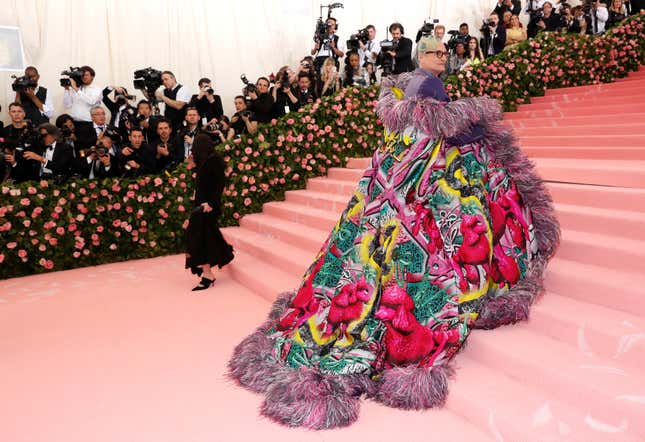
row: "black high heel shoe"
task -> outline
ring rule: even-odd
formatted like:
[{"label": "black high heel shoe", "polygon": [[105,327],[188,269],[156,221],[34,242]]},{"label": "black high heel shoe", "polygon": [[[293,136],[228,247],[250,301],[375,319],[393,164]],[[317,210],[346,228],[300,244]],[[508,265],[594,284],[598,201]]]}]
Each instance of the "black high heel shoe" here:
[{"label": "black high heel shoe", "polygon": [[199,284],[192,289],[192,291],[199,291],[207,289],[213,285],[215,281],[215,278],[212,280],[202,277]]}]

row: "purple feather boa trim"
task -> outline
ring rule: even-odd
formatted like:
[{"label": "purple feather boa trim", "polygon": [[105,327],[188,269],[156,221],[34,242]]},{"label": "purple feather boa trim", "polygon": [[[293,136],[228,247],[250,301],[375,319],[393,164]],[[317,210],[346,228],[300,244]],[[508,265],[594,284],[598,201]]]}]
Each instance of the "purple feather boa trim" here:
[{"label": "purple feather boa trim", "polygon": [[387,406],[404,409],[413,409],[418,410],[442,406],[445,402],[448,392],[448,379],[453,373],[453,369],[447,365],[440,365],[432,367],[421,367],[411,366],[394,367],[383,371],[377,379],[377,390],[371,398]]},{"label": "purple feather boa trim", "polygon": [[430,98],[420,98],[416,97],[397,99],[391,87],[396,87],[404,91],[411,79],[416,75],[423,75],[425,74],[405,73],[394,77],[388,77],[382,81],[380,97],[376,109],[377,114],[387,129],[394,132],[401,132],[410,127],[414,127],[427,133],[433,140],[442,136],[449,138],[469,132],[473,126],[477,124],[485,128],[502,119],[502,112],[500,104],[495,100],[488,97],[465,98],[447,103]]}]

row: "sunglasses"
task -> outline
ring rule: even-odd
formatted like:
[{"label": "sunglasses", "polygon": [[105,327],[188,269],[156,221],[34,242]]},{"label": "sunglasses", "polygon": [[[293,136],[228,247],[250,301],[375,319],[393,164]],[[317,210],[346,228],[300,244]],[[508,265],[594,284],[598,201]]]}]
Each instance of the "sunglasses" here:
[{"label": "sunglasses", "polygon": [[435,54],[438,58],[447,57],[448,57],[449,53],[450,52],[447,52],[438,50],[436,51],[430,51],[425,53],[428,54]]}]

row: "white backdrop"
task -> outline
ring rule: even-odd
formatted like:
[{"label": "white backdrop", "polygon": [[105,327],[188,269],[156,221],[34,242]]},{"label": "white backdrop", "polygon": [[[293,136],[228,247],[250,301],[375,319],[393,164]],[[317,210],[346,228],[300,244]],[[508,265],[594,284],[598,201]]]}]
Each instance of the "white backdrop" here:
[{"label": "white backdrop", "polygon": [[[311,0],[240,0],[228,2],[211,0],[0,0],[0,25],[20,27],[27,65],[35,65],[41,73],[40,83],[54,93],[55,116],[62,113],[62,89],[58,84],[60,71],[70,66],[91,65],[96,71],[95,84],[101,87],[109,84],[124,85],[133,93],[132,76],[134,70],[149,66],[162,70],[169,69],[175,73],[179,82],[189,87],[194,93],[198,78],[205,76],[214,80],[216,93],[221,94],[226,114],[231,114],[233,97],[241,90],[240,73],[244,72],[250,80],[276,71],[281,66],[287,64],[293,66],[311,49],[315,21],[319,14],[319,2]],[[335,9],[333,15],[339,20],[339,36],[345,41],[352,33],[370,23],[377,27],[377,40],[385,39],[386,26],[397,20],[404,25],[408,37],[413,39],[424,18],[437,18],[449,29],[455,29],[462,21],[470,24],[471,34],[476,33],[482,18],[494,8],[495,0],[430,1],[400,0],[344,0],[344,9]],[[14,97],[11,87],[11,72],[0,72],[0,119],[8,122],[7,107]]]}]

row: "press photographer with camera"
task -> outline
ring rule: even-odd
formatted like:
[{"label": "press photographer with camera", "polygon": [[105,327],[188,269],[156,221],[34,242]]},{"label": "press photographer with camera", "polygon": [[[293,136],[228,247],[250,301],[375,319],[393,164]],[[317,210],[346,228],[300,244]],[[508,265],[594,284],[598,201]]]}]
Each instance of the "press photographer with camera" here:
[{"label": "press photographer with camera", "polygon": [[498,0],[493,12],[497,14],[500,21],[503,21],[503,16],[506,11],[510,11],[511,15],[519,15],[522,9],[520,0]]},{"label": "press photographer with camera", "polygon": [[607,8],[604,4],[597,0],[591,0],[591,8],[589,12],[590,20],[590,28],[593,35],[598,35],[604,33],[606,24],[609,18],[609,12]]},{"label": "press photographer with camera", "polygon": [[289,104],[291,102],[295,103],[297,99],[292,89],[291,84],[296,81],[295,73],[287,66],[282,66],[279,70],[274,79],[274,86],[271,87],[270,92],[274,101],[273,108],[273,118],[280,118],[290,111]]},{"label": "press photographer with camera", "polygon": [[392,74],[399,74],[405,72],[409,72],[414,69],[411,57],[412,51],[412,41],[404,36],[404,27],[399,23],[394,23],[389,26],[389,31],[391,35],[393,47],[387,53],[393,60]]},{"label": "press photographer with camera", "polygon": [[90,110],[91,120],[91,124],[79,127],[76,131],[77,142],[75,144],[75,148],[76,156],[84,156],[84,151],[95,145],[97,141],[108,128],[105,109],[101,105],[96,105]]},{"label": "press photographer with camera", "polygon": [[26,118],[35,126],[49,121],[53,113],[53,101],[47,89],[38,84],[40,76],[38,70],[32,66],[28,66],[24,72],[24,76],[16,79],[12,85],[12,89],[16,92],[15,102],[22,104],[26,114]]},{"label": "press photographer with camera", "polygon": [[166,119],[165,117],[161,117],[157,123],[157,130],[158,138],[155,142],[151,144],[151,149],[155,154],[155,171],[160,172],[172,166],[171,165],[180,163],[183,159],[177,159],[182,157],[181,153],[184,150],[183,139],[180,140],[179,136],[172,138],[172,128],[170,120]]},{"label": "press photographer with camera", "polygon": [[36,128],[41,140],[40,145],[32,149],[23,151],[22,155],[26,162],[24,163],[24,177],[33,180],[40,178],[48,179],[52,178],[58,181],[64,181],[70,176],[74,159],[72,148],[63,142],[59,141],[60,132],[57,127],[49,123],[43,123]]},{"label": "press photographer with camera", "polygon": [[325,30],[318,29],[314,37],[315,44],[313,49],[311,51],[311,55],[315,56],[314,65],[316,72],[320,72],[322,65],[327,57],[332,57],[334,60],[338,69],[339,67],[339,61],[345,54],[345,43],[336,35],[337,23],[336,19],[332,17],[328,17],[325,23]]},{"label": "press photographer with camera", "polygon": [[455,74],[461,70],[467,61],[466,52],[466,46],[461,42],[457,42],[455,48],[454,53],[450,56],[446,65],[446,69],[443,74],[439,77],[443,79],[447,78],[447,76]]},{"label": "press photographer with camera", "polygon": [[297,100],[295,103],[290,102],[289,106],[290,106],[291,111],[296,112],[300,109],[307,105],[315,102],[317,98],[310,76],[304,73],[299,74],[299,75],[295,93]]},{"label": "press photographer with camera", "polygon": [[485,20],[481,29],[482,37],[480,43],[483,54],[486,58],[497,55],[504,49],[506,41],[506,31],[503,26],[499,25],[500,20],[498,14],[493,12],[489,16],[488,20]]},{"label": "press photographer with camera", "polygon": [[549,32],[555,32],[560,30],[566,26],[561,16],[554,11],[553,4],[549,1],[545,1],[542,7],[542,11],[541,15],[537,17],[535,24],[537,28],[538,32],[546,31]]},{"label": "press photographer with camera", "polygon": [[11,123],[3,128],[1,134],[2,138],[4,138],[6,142],[15,142],[26,134],[26,132],[34,129],[30,122],[26,121],[26,113],[22,103],[14,102],[9,105],[8,111]]},{"label": "press photographer with camera", "polygon": [[25,120],[25,112],[22,104],[14,102],[9,105],[9,112],[11,123],[7,126],[3,127],[1,134],[3,141],[3,164],[0,165],[4,167],[6,178],[18,182],[34,179],[38,178],[38,169],[33,162],[27,162],[23,157],[23,153],[28,150],[34,150],[39,148],[39,136],[30,123]]},{"label": "press photographer with camera", "polygon": [[[101,91],[103,96],[102,101],[109,111],[111,115],[109,125],[123,131],[125,127],[126,114],[130,113],[136,113],[136,108],[130,104],[130,100],[134,100],[136,98],[129,94],[126,88],[119,86],[108,86]],[[113,92],[114,98],[109,97]]]},{"label": "press photographer with camera", "polygon": [[200,119],[200,115],[196,107],[187,106],[186,111],[186,115],[182,127],[178,133],[177,138],[180,148],[175,150],[173,159],[178,162],[182,162],[190,155],[195,136],[201,132],[199,127]]},{"label": "press photographer with camera", "polygon": [[234,130],[236,135],[253,134],[257,131],[257,122],[252,112],[248,110],[246,100],[244,96],[240,95],[234,98],[234,105],[236,110],[235,114],[231,118],[231,125]]},{"label": "press photographer with camera", "polygon": [[213,141],[215,145],[218,145],[234,139],[235,135],[235,132],[231,125],[229,118],[227,116],[223,115],[218,122],[210,124],[206,127],[203,131],[209,135]]},{"label": "press photographer with camera", "polygon": [[[150,144],[154,142],[158,137],[156,125],[161,117],[157,115],[153,115],[151,104],[146,100],[140,100],[137,105],[136,114],[133,118],[128,119],[125,124],[128,130],[133,127],[140,127],[143,131],[145,141]],[[174,131],[176,128],[172,127]]]},{"label": "press photographer with camera", "polygon": [[83,125],[90,125],[91,120],[90,109],[94,106],[101,104],[102,93],[100,88],[92,84],[95,77],[95,71],[89,66],[83,66],[79,68],[75,68],[62,72],[69,77],[61,79],[61,84],[65,89],[63,100],[64,107],[74,120],[77,128]]},{"label": "press photographer with camera", "polygon": [[130,130],[128,142],[121,150],[117,158],[121,175],[125,177],[132,177],[154,172],[155,166],[155,153],[149,145],[145,143],[142,128],[136,127]]},{"label": "press photographer with camera", "polygon": [[[380,47],[379,42],[375,40],[376,34],[376,28],[370,24],[358,33],[358,45],[359,63],[361,67],[366,67],[366,63],[376,64],[377,57],[380,51]],[[362,38],[359,38],[365,35],[366,39]]]},{"label": "press photographer with camera", "polygon": [[156,98],[165,104],[164,116],[170,120],[174,129],[177,130],[181,127],[185,116],[185,108],[191,100],[191,96],[186,87],[178,84],[174,74],[170,71],[164,71],[161,75],[161,80],[164,87],[163,91],[159,89],[155,92]]},{"label": "press photographer with camera", "polygon": [[81,176],[91,179],[100,179],[120,176],[120,172],[117,157],[119,152],[117,144],[120,140],[120,135],[114,130],[106,130],[97,141],[95,145],[90,148],[87,153],[84,166],[81,172]]},{"label": "press photographer with camera", "polygon": [[251,112],[253,112],[258,123],[269,123],[273,116],[273,109],[274,103],[273,98],[269,92],[270,81],[265,77],[259,77],[254,88],[249,88],[249,85],[246,86],[245,91],[250,100],[248,107]]},{"label": "press photographer with camera", "polygon": [[64,143],[70,145],[75,152],[75,144],[77,140],[75,132],[76,129],[73,120],[69,114],[60,114],[56,119],[55,124],[61,132],[61,138]]},{"label": "press photographer with camera", "polygon": [[219,119],[223,114],[223,108],[220,96],[215,94],[210,78],[201,78],[198,82],[199,93],[192,96],[188,106],[196,107],[203,120],[205,119],[204,124],[214,119]]}]

